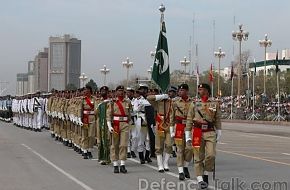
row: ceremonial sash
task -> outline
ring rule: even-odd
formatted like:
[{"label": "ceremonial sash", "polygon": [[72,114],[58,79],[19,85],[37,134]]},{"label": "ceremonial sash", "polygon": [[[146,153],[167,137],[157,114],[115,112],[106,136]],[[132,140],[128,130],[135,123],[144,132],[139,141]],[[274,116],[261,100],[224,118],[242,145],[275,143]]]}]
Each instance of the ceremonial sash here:
[{"label": "ceremonial sash", "polygon": [[89,119],[90,111],[94,109],[94,106],[91,102],[90,98],[86,97],[85,99],[86,103],[91,109],[84,109],[83,112],[84,110],[83,115],[83,123],[85,128],[87,128],[89,123]]},{"label": "ceremonial sash", "polygon": [[175,137],[175,143],[178,145],[182,145],[184,134],[185,133],[184,130],[186,125],[182,123],[184,122],[182,121],[186,118],[183,117],[177,116],[175,117],[176,121]]},{"label": "ceremonial sash", "polygon": [[192,132],[192,137],[193,141],[192,139],[192,144],[194,148],[199,148],[201,144],[202,133],[202,129],[199,127],[194,127],[193,134]]},{"label": "ceremonial sash", "polygon": [[160,114],[157,114],[156,117],[157,133],[160,137],[165,137],[165,131],[163,127],[164,120]]},{"label": "ceremonial sash", "polygon": [[90,98],[86,97],[85,102],[86,100],[86,103],[91,107],[89,108],[94,109],[94,106],[91,102]]},{"label": "ceremonial sash", "polygon": [[[121,114],[114,114],[114,116],[119,116],[124,117],[126,116],[124,108],[121,102],[122,101],[117,100],[119,101],[116,101],[116,105],[117,105]],[[120,120],[113,120],[113,124],[114,132],[117,134],[121,133],[120,132]]]}]

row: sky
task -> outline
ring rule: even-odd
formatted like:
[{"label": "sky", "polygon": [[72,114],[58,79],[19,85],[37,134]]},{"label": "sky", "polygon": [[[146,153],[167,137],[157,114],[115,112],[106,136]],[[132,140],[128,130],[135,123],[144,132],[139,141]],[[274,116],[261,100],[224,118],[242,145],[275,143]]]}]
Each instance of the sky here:
[{"label": "sky", "polygon": [[149,52],[154,51],[157,43],[160,26],[160,13],[158,8],[162,2],[166,6],[165,18],[169,51],[170,70],[182,69],[179,61],[189,54],[190,44],[198,44],[198,60],[201,71],[209,69],[212,62],[216,65],[217,61],[213,55],[213,51],[217,51],[220,46],[227,56],[221,60],[221,67],[229,66],[234,57],[238,52],[238,43],[232,40],[231,34],[233,30],[238,30],[238,24],[243,24],[243,28],[250,33],[248,41],[242,42],[242,51],[251,50],[252,59],[263,60],[264,51],[257,42],[265,37],[266,32],[273,43],[268,50],[272,52],[284,49],[290,49],[290,27],[289,23],[290,13],[290,0],[166,0],[162,1],[154,0],[8,0],[0,0],[0,81],[9,81],[6,94],[15,94],[16,84],[16,73],[27,72],[27,62],[34,59],[35,55],[44,48],[48,46],[48,36],[58,36],[66,34],[70,34],[82,41],[82,71],[91,79],[95,80],[98,85],[102,86],[103,76],[99,71],[105,64],[110,70],[107,79],[108,83],[115,83],[126,79],[126,69],[121,66],[128,56],[133,63],[133,67],[130,71],[130,76],[136,75],[148,76],[147,71],[153,62]]}]

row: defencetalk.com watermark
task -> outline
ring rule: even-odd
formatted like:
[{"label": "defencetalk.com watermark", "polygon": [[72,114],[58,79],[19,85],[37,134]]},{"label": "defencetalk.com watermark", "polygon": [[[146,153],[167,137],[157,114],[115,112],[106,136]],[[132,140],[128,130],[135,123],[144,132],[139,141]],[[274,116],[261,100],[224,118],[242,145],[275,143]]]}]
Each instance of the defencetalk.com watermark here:
[{"label": "defencetalk.com watermark", "polygon": [[[250,183],[245,181],[240,178],[231,178],[228,180],[221,180],[217,179],[213,182],[211,182],[209,189],[218,190],[288,190],[288,183],[284,181],[254,181],[250,182]],[[139,178],[138,181],[138,190],[197,190],[198,188],[197,182],[192,180],[182,181],[171,181],[165,179],[167,178],[163,178],[159,181],[148,181],[147,179],[143,178]]]}]

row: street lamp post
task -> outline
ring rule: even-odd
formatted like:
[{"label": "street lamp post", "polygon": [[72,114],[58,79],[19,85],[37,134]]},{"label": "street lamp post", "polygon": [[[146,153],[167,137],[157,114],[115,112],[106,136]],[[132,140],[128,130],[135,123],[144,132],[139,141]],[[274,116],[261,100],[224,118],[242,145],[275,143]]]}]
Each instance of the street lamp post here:
[{"label": "street lamp post", "polygon": [[80,86],[83,87],[84,87],[84,84],[88,77],[84,74],[86,73],[82,73],[79,77],[80,80],[82,85]]},{"label": "street lamp post", "polygon": [[129,70],[132,66],[133,68],[133,62],[130,62],[129,58],[127,56],[126,61],[122,62],[124,68],[125,67],[127,70],[127,76],[126,87],[128,87],[129,77]]},{"label": "street lamp post", "polygon": [[186,69],[187,65],[191,64],[189,63],[191,62],[187,60],[186,56],[184,56],[184,59],[180,61],[180,63],[183,67],[184,65],[184,81],[186,78]]},{"label": "street lamp post", "polygon": [[266,73],[267,75],[266,70],[266,57],[267,47],[270,47],[272,45],[272,41],[268,39],[268,35],[266,34],[265,33],[265,38],[263,40],[259,40],[259,43],[261,47],[264,47],[264,79],[263,83],[264,87],[264,94],[266,97]]},{"label": "street lamp post", "polygon": [[238,100],[238,105],[240,108],[240,94],[241,72],[241,58],[242,60],[241,56],[242,52],[241,54],[241,44],[244,39],[245,42],[248,38],[249,34],[249,32],[244,31],[242,28],[243,25],[241,24],[239,25],[239,29],[238,31],[234,31],[232,32],[232,36],[233,40],[238,41],[239,43],[239,56],[238,73],[238,92],[237,96]]},{"label": "street lamp post", "polygon": [[149,76],[149,80],[151,80],[151,75],[153,70],[153,66],[149,66],[151,67],[147,70]]},{"label": "street lamp post", "polygon": [[100,69],[101,73],[104,74],[103,84],[105,87],[106,83],[106,76],[110,71],[111,70],[107,68],[105,64],[103,67],[103,69]]},{"label": "street lamp post", "polygon": [[220,46],[217,52],[214,52],[214,56],[218,58],[218,96],[222,95],[221,94],[220,89],[220,60],[225,57],[225,52],[222,52],[221,48]]}]

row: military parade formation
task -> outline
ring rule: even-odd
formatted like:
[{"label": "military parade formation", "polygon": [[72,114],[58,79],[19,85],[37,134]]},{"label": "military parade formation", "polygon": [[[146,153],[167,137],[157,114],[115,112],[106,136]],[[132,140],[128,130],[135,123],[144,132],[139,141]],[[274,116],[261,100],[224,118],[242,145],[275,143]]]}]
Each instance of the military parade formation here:
[{"label": "military parade formation", "polygon": [[[153,158],[157,160],[158,171],[162,173],[170,171],[168,160],[175,154],[179,177],[181,181],[191,178],[189,165],[193,160],[195,174],[200,188],[205,190],[208,186],[208,175],[215,170],[215,146],[221,135],[221,127],[219,102],[209,98],[211,90],[209,84],[200,84],[197,89],[201,99],[193,99],[189,97],[189,86],[184,83],[177,87],[171,86],[166,94],[162,94],[158,89],[149,89],[146,84],[139,84],[136,89],[119,86],[112,91],[106,86],[102,86],[97,92],[93,92],[92,88],[87,85],[83,88],[75,91],[61,91],[53,90],[49,93],[38,93],[15,97],[1,97],[1,118],[6,121],[13,121],[14,125],[29,130],[37,132],[49,130],[52,138],[82,155],[83,159],[91,159],[95,154],[100,165],[113,165],[113,173],[127,173],[126,162],[127,158],[139,158],[140,164],[151,163]],[[94,147],[97,147],[97,153],[94,152]],[[10,115],[7,110],[11,110]]]}]

